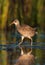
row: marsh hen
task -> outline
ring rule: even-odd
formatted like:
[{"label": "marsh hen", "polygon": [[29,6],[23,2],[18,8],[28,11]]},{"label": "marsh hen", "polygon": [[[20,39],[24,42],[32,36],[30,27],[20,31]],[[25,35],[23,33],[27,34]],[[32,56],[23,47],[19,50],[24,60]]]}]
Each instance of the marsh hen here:
[{"label": "marsh hen", "polygon": [[[24,41],[22,40],[26,37],[30,39],[31,41],[31,46],[32,46],[32,38],[36,33],[37,35],[36,28],[32,28],[31,26],[23,24],[24,25],[20,25],[19,20],[17,19],[15,19],[10,25],[14,24],[16,26],[17,30],[21,35],[21,43],[20,41],[19,45]],[[31,51],[32,51],[32,47],[31,47]]]}]

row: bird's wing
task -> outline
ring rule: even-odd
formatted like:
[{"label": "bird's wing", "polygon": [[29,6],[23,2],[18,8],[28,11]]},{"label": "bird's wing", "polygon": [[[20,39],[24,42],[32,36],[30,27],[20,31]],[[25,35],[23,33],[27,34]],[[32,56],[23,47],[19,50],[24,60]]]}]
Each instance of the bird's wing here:
[{"label": "bird's wing", "polygon": [[23,25],[22,28],[24,30],[31,31],[29,30],[34,31],[34,28],[33,28],[28,25]]}]

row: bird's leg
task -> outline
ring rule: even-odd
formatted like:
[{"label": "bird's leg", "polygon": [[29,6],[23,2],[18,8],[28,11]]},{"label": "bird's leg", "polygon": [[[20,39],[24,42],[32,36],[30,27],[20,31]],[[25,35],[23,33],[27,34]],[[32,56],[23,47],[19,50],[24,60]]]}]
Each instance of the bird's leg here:
[{"label": "bird's leg", "polygon": [[22,47],[20,46],[21,51],[21,55],[25,54],[24,53]]},{"label": "bird's leg", "polygon": [[32,50],[27,53],[29,56],[32,52]]},{"label": "bird's leg", "polygon": [[30,54],[32,53],[32,38],[30,38],[31,40],[31,51],[27,53]]},{"label": "bird's leg", "polygon": [[19,45],[23,42],[24,36],[21,37],[21,43],[20,41]]},{"label": "bird's leg", "polygon": [[31,37],[31,39],[31,52],[32,50],[32,44],[33,42]]},{"label": "bird's leg", "polygon": [[23,35],[21,38],[21,42],[19,43],[19,47],[21,50],[21,55],[25,54],[23,52],[22,46],[21,48],[20,44],[22,44],[24,37]]}]

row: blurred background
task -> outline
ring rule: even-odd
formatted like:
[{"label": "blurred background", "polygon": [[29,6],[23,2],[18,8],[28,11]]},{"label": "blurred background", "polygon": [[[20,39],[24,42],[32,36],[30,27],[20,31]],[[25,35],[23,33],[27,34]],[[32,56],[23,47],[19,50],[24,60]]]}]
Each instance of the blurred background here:
[{"label": "blurred background", "polygon": [[[15,31],[15,27],[13,24],[10,28],[9,25],[14,19],[18,19],[20,22],[20,24],[26,24],[35,28],[36,26],[38,33],[38,35],[34,36],[33,39],[33,47],[34,45],[33,52],[33,53],[36,57],[37,55],[37,60],[35,61],[35,65],[45,65],[45,0],[0,0],[0,65],[14,65],[14,64],[16,60],[20,55],[20,51],[19,47],[16,47],[16,45],[20,42],[21,38],[20,34],[16,32]],[[23,48],[24,50],[24,52],[28,52],[30,47],[29,44],[27,45],[28,46]],[[30,41],[29,39],[25,39],[23,43],[27,43],[26,44],[31,42]],[[24,47],[24,44],[23,45]]]}]

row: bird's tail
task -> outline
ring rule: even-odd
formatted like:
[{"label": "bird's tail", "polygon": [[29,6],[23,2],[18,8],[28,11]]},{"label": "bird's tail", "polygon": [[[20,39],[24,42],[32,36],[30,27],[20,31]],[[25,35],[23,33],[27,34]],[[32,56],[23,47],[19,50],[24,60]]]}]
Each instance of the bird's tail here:
[{"label": "bird's tail", "polygon": [[35,34],[38,34],[37,29],[38,28],[34,28],[35,32],[36,30]]},{"label": "bird's tail", "polygon": [[35,34],[38,34],[38,32],[35,32]]}]

